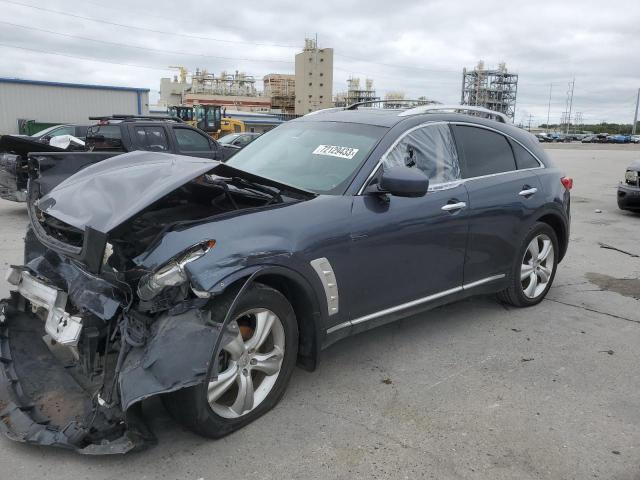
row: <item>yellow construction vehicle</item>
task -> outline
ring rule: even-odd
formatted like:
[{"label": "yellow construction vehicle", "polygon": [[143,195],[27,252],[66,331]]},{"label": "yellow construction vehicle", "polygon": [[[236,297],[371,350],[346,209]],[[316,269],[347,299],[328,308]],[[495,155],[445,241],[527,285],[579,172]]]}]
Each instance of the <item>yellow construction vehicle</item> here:
[{"label": "yellow construction vehicle", "polygon": [[198,104],[194,105],[185,105],[173,106],[169,108],[170,115],[180,118],[183,122],[198,128],[204,131],[216,139],[231,133],[242,133],[246,131],[246,125],[243,121],[229,117],[223,117],[221,107],[217,105],[205,105]]},{"label": "yellow construction vehicle", "polygon": [[179,118],[184,122],[190,125],[198,128],[206,132],[212,137],[216,138],[220,135],[222,116],[221,111],[221,107],[217,105],[203,105],[197,104],[192,106],[188,105],[170,106],[169,113],[173,116]]},{"label": "yellow construction vehicle", "polygon": [[246,127],[244,122],[240,120],[227,117],[223,117],[221,122],[221,126],[219,134],[216,138],[219,138],[225,135],[233,133],[242,133],[246,131]]}]

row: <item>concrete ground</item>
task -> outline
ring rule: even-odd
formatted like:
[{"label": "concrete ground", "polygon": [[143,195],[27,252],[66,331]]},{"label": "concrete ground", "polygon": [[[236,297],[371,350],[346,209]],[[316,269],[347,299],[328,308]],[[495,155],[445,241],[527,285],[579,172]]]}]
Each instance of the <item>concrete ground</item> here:
[{"label": "concrete ground", "polygon": [[[600,243],[640,255],[640,216],[616,209],[616,186],[630,160],[640,158],[640,150],[633,146],[594,146],[554,145],[547,151],[574,181],[571,244],[546,301],[528,310],[505,307],[488,296],[458,303],[344,340],[325,351],[317,372],[295,371],[287,393],[278,407],[258,421],[225,439],[209,442],[175,425],[156,401],[145,406],[160,444],[146,452],[115,458],[89,458],[61,450],[31,447],[0,439],[0,477],[10,479],[248,479],[315,478],[556,479],[640,479],[640,258],[601,247]],[[21,263],[21,237],[27,218],[24,206],[4,202],[0,204],[0,264]],[[0,284],[0,293],[6,294],[7,284]]]}]

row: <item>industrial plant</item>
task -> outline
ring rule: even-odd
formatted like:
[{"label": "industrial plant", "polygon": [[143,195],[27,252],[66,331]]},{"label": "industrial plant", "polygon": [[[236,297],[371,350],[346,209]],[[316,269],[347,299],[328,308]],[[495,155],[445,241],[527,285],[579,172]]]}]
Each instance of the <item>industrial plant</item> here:
[{"label": "industrial plant", "polygon": [[480,61],[473,70],[463,69],[462,82],[461,105],[480,106],[505,114],[513,120],[515,115],[518,75],[507,71],[506,65],[503,63],[499,64],[498,68],[493,70],[485,69],[484,61]]}]

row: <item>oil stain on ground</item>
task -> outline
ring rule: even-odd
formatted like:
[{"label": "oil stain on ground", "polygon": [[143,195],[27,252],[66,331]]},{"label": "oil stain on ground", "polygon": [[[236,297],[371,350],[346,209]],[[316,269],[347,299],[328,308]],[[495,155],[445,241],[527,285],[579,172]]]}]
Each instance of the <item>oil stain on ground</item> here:
[{"label": "oil stain on ground", "polygon": [[616,278],[608,275],[592,272],[587,272],[586,275],[587,280],[604,290],[616,292],[624,296],[640,300],[640,279],[634,279]]}]

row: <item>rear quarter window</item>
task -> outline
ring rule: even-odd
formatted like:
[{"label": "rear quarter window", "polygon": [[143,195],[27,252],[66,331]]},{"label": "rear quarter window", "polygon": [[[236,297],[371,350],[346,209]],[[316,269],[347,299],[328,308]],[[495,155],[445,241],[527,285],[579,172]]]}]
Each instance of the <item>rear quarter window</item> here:
[{"label": "rear quarter window", "polygon": [[454,130],[456,140],[464,155],[464,161],[462,165],[462,172],[463,178],[470,178],[517,170],[512,149],[506,137],[493,131],[477,127],[455,125]]},{"label": "rear quarter window", "polygon": [[540,166],[539,162],[536,158],[517,142],[511,141],[511,145],[512,145],[515,156],[517,168],[520,169],[536,168]]}]

